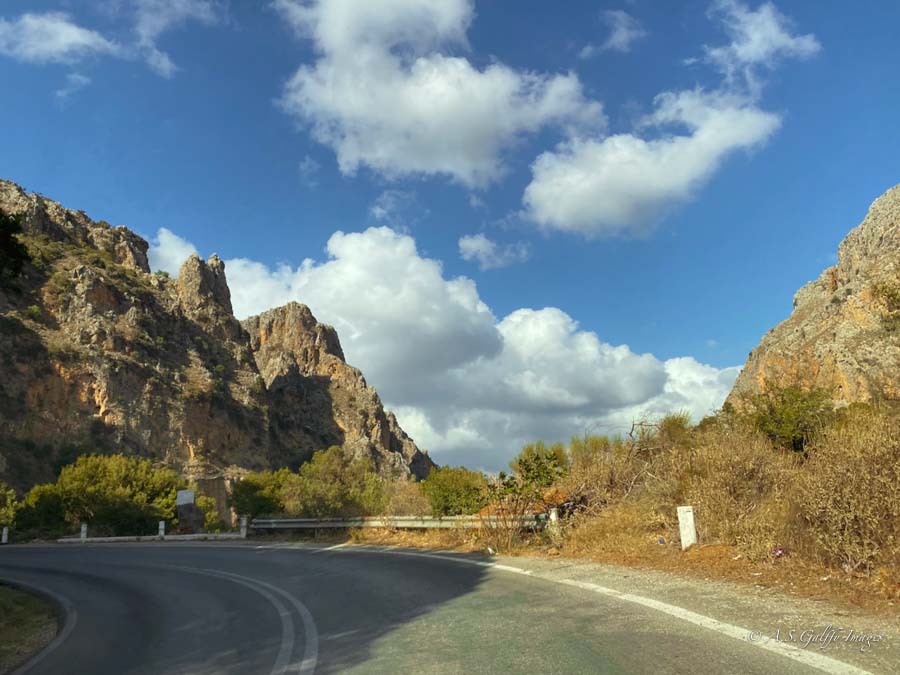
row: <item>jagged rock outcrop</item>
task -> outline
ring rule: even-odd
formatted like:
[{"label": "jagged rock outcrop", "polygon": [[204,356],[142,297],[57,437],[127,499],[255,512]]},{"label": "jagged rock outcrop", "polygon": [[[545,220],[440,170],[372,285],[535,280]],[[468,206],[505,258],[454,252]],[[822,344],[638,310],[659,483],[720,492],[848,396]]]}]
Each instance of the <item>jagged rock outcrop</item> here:
[{"label": "jagged rock outcrop", "polygon": [[[426,475],[432,466],[398,424],[393,414],[385,411],[377,392],[367,384],[361,372],[345,362],[338,335],[333,327],[318,323],[307,306],[293,302],[243,321],[242,325],[248,331],[257,365],[281,415],[290,415],[296,444],[303,444],[305,434],[318,446],[336,444],[342,445],[356,456],[372,456],[383,472],[397,475],[409,470],[418,475]],[[379,453],[377,448],[387,448],[391,452]]]},{"label": "jagged rock outcrop", "polygon": [[881,399],[900,399],[900,185],[885,193],[872,204],[863,222],[849,233],[839,247],[838,264],[825,270],[819,278],[803,287],[795,294],[792,316],[769,332],[752,352],[727,401],[738,408],[750,396],[786,386],[825,389],[837,403],[866,402]]},{"label": "jagged rock outcrop", "polygon": [[149,271],[146,241],[125,228],[94,222],[86,216],[0,179],[0,211],[22,216],[25,242],[32,258],[19,282],[20,292],[0,292],[0,478],[20,489],[54,478],[59,467],[85,452],[127,452],[154,459],[193,475],[238,475],[242,469],[296,467],[316,451],[338,443],[354,454],[368,453],[379,467],[390,473],[425,475],[433,464],[402,431],[358,371],[345,364],[334,329],[317,324],[307,309],[295,304],[249,320],[246,325],[264,327],[269,341],[247,331],[233,315],[224,264],[216,255],[205,261],[194,255],[185,262],[176,280]]}]

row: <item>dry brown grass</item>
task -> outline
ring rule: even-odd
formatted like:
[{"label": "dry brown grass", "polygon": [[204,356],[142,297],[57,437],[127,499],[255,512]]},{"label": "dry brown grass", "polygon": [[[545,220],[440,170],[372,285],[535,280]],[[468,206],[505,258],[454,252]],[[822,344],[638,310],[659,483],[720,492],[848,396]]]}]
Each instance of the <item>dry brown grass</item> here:
[{"label": "dry brown grass", "polygon": [[429,514],[431,510],[430,502],[424,493],[419,482],[403,480],[396,480],[388,483],[386,490],[386,500],[387,504],[384,511],[384,516],[402,516],[406,515],[421,516]]},{"label": "dry brown grass", "polygon": [[824,563],[839,567],[849,573],[875,575],[900,598],[900,421],[882,409],[859,411],[818,438],[796,486],[796,501],[801,525],[797,540],[805,555]]},{"label": "dry brown grass", "polygon": [[[858,604],[890,606],[900,598],[900,423],[896,414],[885,408],[860,407],[847,413],[812,440],[806,462],[799,454],[777,452],[766,437],[736,419],[720,420],[672,440],[655,435],[641,440],[644,449],[599,442],[594,445],[603,451],[583,456],[576,479],[595,482],[594,490],[582,490],[597,501],[566,524],[563,554],[614,563],[641,565],[772,584],[815,597],[828,595]],[[679,548],[676,506],[693,504],[701,546],[684,553]]]}]

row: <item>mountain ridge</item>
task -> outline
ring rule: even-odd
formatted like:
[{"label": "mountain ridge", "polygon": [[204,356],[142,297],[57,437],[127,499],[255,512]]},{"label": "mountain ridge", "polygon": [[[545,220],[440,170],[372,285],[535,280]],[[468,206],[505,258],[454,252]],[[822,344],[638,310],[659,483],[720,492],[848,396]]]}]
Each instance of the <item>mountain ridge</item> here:
[{"label": "mountain ridge", "polygon": [[[31,260],[20,279],[21,292],[0,291],[0,478],[22,491],[34,483],[52,480],[58,467],[85,452],[123,452],[144,456],[195,475],[281,467],[295,468],[318,450],[339,444],[353,456],[368,456],[383,474],[425,476],[434,465],[401,428],[359,371],[346,363],[335,329],[318,323],[308,308],[296,302],[239,322],[233,313],[224,262],[214,254],[206,261],[195,255],[185,261],[176,279],[150,272],[147,241],[124,227],[115,227],[0,179],[0,211],[20,217]],[[265,340],[247,328],[266,329]]]}]

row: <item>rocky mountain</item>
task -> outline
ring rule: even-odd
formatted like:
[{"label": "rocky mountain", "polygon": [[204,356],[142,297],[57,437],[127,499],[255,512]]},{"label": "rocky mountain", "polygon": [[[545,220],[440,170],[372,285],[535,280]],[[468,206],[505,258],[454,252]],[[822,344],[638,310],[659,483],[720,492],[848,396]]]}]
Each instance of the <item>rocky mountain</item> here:
[{"label": "rocky mountain", "polygon": [[22,218],[23,240],[31,257],[15,290],[0,290],[0,478],[21,490],[37,482],[53,480],[58,469],[81,453],[122,451],[148,457],[199,478],[254,469],[298,466],[317,450],[338,444],[354,455],[371,457],[380,471],[396,475],[425,476],[434,464],[406,435],[358,370],[346,364],[335,329],[318,323],[308,308],[295,302],[240,323],[233,314],[224,263],[214,254],[207,262],[194,255],[185,262],[176,280],[149,270],[146,241],[124,227],[113,227],[0,179],[0,211]]},{"label": "rocky mountain", "polygon": [[749,396],[786,386],[825,389],[837,403],[866,402],[879,399],[900,400],[900,185],[885,193],[872,204],[865,218],[840,244],[837,265],[826,269],[818,279],[801,288],[795,295],[791,317],[768,332],[752,352],[727,401],[738,407]]}]

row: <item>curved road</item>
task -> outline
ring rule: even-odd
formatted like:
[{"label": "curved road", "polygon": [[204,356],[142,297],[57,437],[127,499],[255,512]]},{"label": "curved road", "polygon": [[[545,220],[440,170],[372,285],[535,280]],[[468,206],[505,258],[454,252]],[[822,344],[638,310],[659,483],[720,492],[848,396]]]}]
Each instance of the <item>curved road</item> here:
[{"label": "curved road", "polygon": [[650,609],[552,582],[456,561],[359,549],[295,548],[212,544],[144,544],[23,546],[0,549],[0,578],[30,585],[53,595],[70,608],[68,622],[57,640],[26,672],[39,673],[376,673],[717,673],[799,673],[816,672],[790,660]]}]

